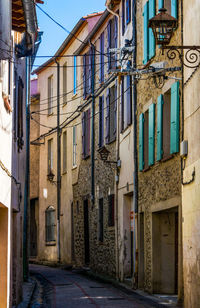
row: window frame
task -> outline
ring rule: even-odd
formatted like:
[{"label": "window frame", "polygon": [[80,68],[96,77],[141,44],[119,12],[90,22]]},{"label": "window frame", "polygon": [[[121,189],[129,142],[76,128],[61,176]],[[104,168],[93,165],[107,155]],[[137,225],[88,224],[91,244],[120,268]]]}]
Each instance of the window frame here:
[{"label": "window frame", "polygon": [[[56,243],[56,212],[54,207],[53,206],[49,206],[45,211],[45,239],[46,245],[55,245]],[[52,220],[52,214],[54,214]],[[49,230],[50,228],[50,232]]]}]

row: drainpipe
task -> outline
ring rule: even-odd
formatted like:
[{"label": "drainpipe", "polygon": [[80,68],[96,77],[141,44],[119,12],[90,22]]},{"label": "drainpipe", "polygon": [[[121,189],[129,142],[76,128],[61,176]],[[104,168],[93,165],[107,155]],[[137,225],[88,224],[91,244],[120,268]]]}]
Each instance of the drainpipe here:
[{"label": "drainpipe", "polygon": [[60,136],[61,132],[60,125],[60,64],[57,60],[55,57],[55,62],[57,65],[57,257],[59,264],[61,260],[60,240],[60,207],[61,203],[60,199],[61,187],[61,147]]},{"label": "drainpipe", "polygon": [[[133,236],[133,284],[134,288],[137,288],[138,284],[138,271],[136,267],[136,255],[137,241],[136,234],[137,230],[136,221],[136,216],[138,212],[138,172],[137,151],[137,92],[137,88],[135,82],[135,77],[133,77],[133,109],[133,152],[134,162],[133,183],[133,190],[134,188],[133,197],[133,229],[134,227]],[[133,64],[136,64],[136,48],[137,44],[136,39],[136,0],[133,0],[132,15],[133,38],[133,46],[135,47],[133,53]]]},{"label": "drainpipe", "polygon": [[95,154],[95,97],[94,93],[95,77],[95,58],[94,47],[91,43],[92,49],[92,68],[91,85],[92,103],[92,113],[91,117],[92,121],[91,144],[91,199],[93,206],[95,203],[95,156],[94,158]]},{"label": "drainpipe", "polygon": [[26,56],[26,161],[25,178],[24,199],[24,208],[23,239],[23,275],[24,281],[27,281],[29,276],[28,269],[28,221],[29,199],[29,172],[30,142],[30,106],[29,102],[30,96],[30,58]]},{"label": "drainpipe", "polygon": [[[116,256],[116,279],[118,280],[120,279],[119,270],[119,235],[118,216],[118,185],[119,181],[116,181],[115,190],[115,236]],[[117,162],[120,158],[120,131],[119,127],[120,115],[119,111],[120,99],[120,77],[118,77],[118,88],[117,93],[118,91],[117,114],[117,131],[116,150]],[[118,18],[118,49],[120,46],[120,15],[109,9],[109,4],[107,0],[105,5],[107,9],[110,13]],[[118,169],[117,168],[116,174],[117,178],[119,176],[118,171]]]}]

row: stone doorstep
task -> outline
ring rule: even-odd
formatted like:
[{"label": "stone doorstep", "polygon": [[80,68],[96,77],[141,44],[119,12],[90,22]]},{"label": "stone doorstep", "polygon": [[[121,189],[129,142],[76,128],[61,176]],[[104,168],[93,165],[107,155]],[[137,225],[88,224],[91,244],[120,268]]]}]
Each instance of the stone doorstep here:
[{"label": "stone doorstep", "polygon": [[158,294],[150,294],[141,290],[137,289],[133,289],[130,285],[131,283],[129,278],[127,282],[128,283],[124,283],[120,282],[113,278],[107,277],[109,276],[99,274],[95,272],[94,272],[88,268],[87,268],[82,267],[82,272],[79,268],[80,274],[88,275],[87,276],[93,279],[99,280],[100,282],[109,283],[113,285],[115,287],[120,289],[126,293],[131,294],[136,294],[141,297],[142,297],[148,301],[154,302],[158,304],[159,305],[163,305],[160,307],[168,307],[173,308],[178,307],[183,308],[183,305],[177,303],[177,296],[164,295]]},{"label": "stone doorstep", "polygon": [[32,280],[34,279],[29,279],[29,281],[28,282],[24,282],[22,287],[23,289],[23,300],[18,306],[17,304],[17,308],[28,308],[29,305],[34,291],[36,286],[36,281]]}]

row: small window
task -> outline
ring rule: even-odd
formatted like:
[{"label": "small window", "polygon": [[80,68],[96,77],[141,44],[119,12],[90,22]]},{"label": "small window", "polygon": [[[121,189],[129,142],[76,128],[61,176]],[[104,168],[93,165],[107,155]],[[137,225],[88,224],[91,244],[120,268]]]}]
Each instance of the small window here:
[{"label": "small window", "polygon": [[77,90],[77,58],[78,57],[74,56],[74,66],[73,64],[74,68],[74,83],[73,90],[74,96],[76,94]]},{"label": "small window", "polygon": [[104,96],[100,96],[99,99],[99,148],[103,147],[104,143]]},{"label": "small window", "polygon": [[52,114],[53,112],[53,76],[50,76],[48,79],[48,115]]},{"label": "small window", "polygon": [[63,172],[64,174],[67,170],[67,134],[66,130],[63,134]]},{"label": "small window", "polygon": [[74,168],[77,164],[77,126],[73,126],[73,166]]},{"label": "small window", "polygon": [[108,226],[110,227],[114,226],[114,195],[109,195],[108,198],[109,203],[108,204]]},{"label": "small window", "polygon": [[103,225],[104,227],[103,212],[103,198],[102,198],[100,199],[99,200],[99,225],[98,232],[99,230],[98,236],[98,240],[101,242],[103,242],[104,236],[104,229]]},{"label": "small window", "polygon": [[90,113],[90,109],[86,110],[88,111],[83,112],[82,117],[82,155],[85,160],[90,154],[90,119],[91,121]]},{"label": "small window", "polygon": [[65,63],[63,67],[63,105],[67,104],[67,63]]},{"label": "small window", "polygon": [[53,139],[49,139],[51,140],[48,140],[48,173],[49,175],[51,171],[52,173],[53,167]]},{"label": "small window", "polygon": [[46,235],[46,242],[55,242],[55,226],[56,228],[55,219],[55,211],[54,207],[50,206],[49,206],[45,212],[45,219]]}]

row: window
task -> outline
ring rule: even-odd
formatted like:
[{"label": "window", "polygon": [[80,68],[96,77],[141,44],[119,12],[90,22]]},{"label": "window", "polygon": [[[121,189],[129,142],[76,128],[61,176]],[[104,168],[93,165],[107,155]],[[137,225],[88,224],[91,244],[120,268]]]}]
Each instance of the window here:
[{"label": "window", "polygon": [[73,64],[74,68],[73,66],[74,70],[74,78],[73,76],[74,79],[73,90],[74,96],[76,94],[77,90],[77,58],[78,57],[74,56],[74,66]]},{"label": "window", "polygon": [[65,63],[63,67],[63,104],[64,106],[67,102],[67,63]]},{"label": "window", "polygon": [[77,127],[75,126],[73,126],[73,166],[74,168],[77,164],[77,160],[76,162],[77,156],[77,152],[76,154],[77,148]]},{"label": "window", "polygon": [[90,109],[86,110],[88,111],[83,112],[82,117],[82,155],[84,159],[88,157],[90,154]]},{"label": "window", "polygon": [[149,20],[150,19],[155,16],[155,0],[151,0],[147,1],[144,7],[143,14],[143,27],[144,31],[143,36],[143,64],[146,64],[154,55],[155,57],[155,40],[152,29],[150,28],[148,28],[148,24]]},{"label": "window", "polygon": [[171,89],[164,94],[159,96],[157,102],[157,161],[168,158],[172,154],[179,152],[179,82],[177,82],[172,85]]},{"label": "window", "polygon": [[117,64],[116,60],[115,53],[111,53],[110,50],[112,48],[117,48],[118,44],[118,20],[116,16],[113,19],[108,22],[107,29],[107,45],[108,63],[108,71],[111,69],[115,68]]},{"label": "window", "polygon": [[108,198],[109,203],[108,204],[108,226],[114,226],[114,195],[109,195]]},{"label": "window", "polygon": [[51,140],[48,140],[48,175],[51,171],[52,173],[53,167],[53,139],[49,139]]},{"label": "window", "polygon": [[147,169],[150,166],[154,164],[155,148],[155,104],[151,104],[146,112],[140,115],[139,122],[139,168],[141,172],[143,169]]},{"label": "window", "polygon": [[48,115],[52,114],[53,112],[53,107],[52,109],[53,105],[53,76],[50,76],[48,79]]},{"label": "window", "polygon": [[103,32],[100,37],[100,83],[103,83],[104,81],[104,32]]},{"label": "window", "polygon": [[46,242],[55,242],[55,226],[56,228],[55,221],[55,211],[54,207],[50,206],[49,206],[45,212],[45,219],[46,235]]},{"label": "window", "polygon": [[103,242],[104,235],[104,231],[103,224],[104,226],[103,213],[103,198],[102,198],[100,199],[99,200],[99,225],[98,232],[99,230],[98,239],[100,242]]},{"label": "window", "polygon": [[175,18],[177,18],[178,15],[177,10],[178,12],[177,0],[159,0],[159,9],[163,7],[164,4],[164,6],[167,10],[167,13]]},{"label": "window", "polygon": [[22,149],[23,145],[24,145],[23,136],[23,101],[23,90],[24,86],[21,77],[19,77],[18,80],[18,89],[17,110],[17,138],[18,150]]},{"label": "window", "polygon": [[131,19],[131,0],[123,0],[122,3],[122,34],[123,36],[126,29],[126,26],[130,23]]},{"label": "window", "polygon": [[[120,101],[121,109],[121,133],[125,129],[131,124],[132,124],[132,77],[130,76],[125,76],[127,77],[122,77],[121,86],[121,103]],[[125,87],[125,81],[126,83],[126,90]]]},{"label": "window", "polygon": [[63,134],[63,172],[64,174],[67,170],[67,134],[66,130]]},{"label": "window", "polygon": [[92,81],[94,81],[95,76],[92,76],[93,66],[94,65],[95,67],[95,63],[93,63],[93,57],[95,60],[95,48],[93,47],[91,47],[88,53],[86,53],[83,57],[83,96],[85,100],[91,93],[92,89]]},{"label": "window", "polygon": [[117,85],[107,89],[106,104],[106,143],[109,143],[115,140],[116,138],[116,134],[117,116]]},{"label": "window", "polygon": [[100,96],[99,99],[99,147],[101,148],[104,144],[104,96]]}]

